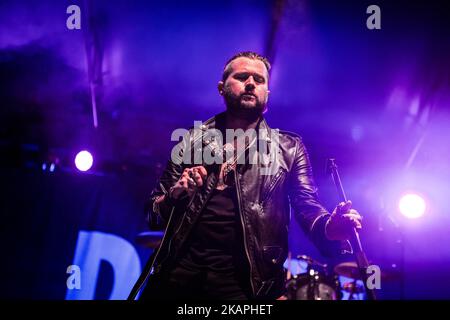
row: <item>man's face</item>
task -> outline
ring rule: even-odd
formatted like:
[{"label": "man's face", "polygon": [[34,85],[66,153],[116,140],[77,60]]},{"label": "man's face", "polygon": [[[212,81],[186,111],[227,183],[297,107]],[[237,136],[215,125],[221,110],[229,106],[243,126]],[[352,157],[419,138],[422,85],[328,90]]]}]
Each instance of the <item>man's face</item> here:
[{"label": "man's face", "polygon": [[266,106],[268,98],[268,72],[263,62],[256,59],[251,59],[244,57],[239,57],[230,63],[231,73],[225,81],[225,83],[219,81],[219,91],[224,97],[227,107],[236,110],[247,110],[262,114]]}]

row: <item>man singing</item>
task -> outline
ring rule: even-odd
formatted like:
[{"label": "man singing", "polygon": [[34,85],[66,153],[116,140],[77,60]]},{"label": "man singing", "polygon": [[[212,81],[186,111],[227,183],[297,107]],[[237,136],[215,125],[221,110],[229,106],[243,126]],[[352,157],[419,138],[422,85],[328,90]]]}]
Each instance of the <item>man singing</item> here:
[{"label": "man singing", "polygon": [[[351,206],[351,202],[340,203],[331,214],[318,202],[312,171],[307,152],[301,138],[293,133],[277,130],[277,139],[271,139],[275,130],[270,128],[264,119],[269,93],[268,86],[270,65],[266,58],[252,52],[243,52],[235,55],[226,64],[217,89],[224,99],[226,110],[203,123],[199,129],[201,135],[211,130],[221,133],[224,138],[231,129],[235,132],[247,132],[251,130],[258,133],[255,139],[240,139],[241,135],[237,135],[232,141],[208,138],[196,139],[192,129],[190,138],[179,144],[175,154],[180,157],[171,157],[158,185],[152,193],[153,209],[148,219],[165,227],[165,234],[159,247],[154,251],[143,274],[130,295],[132,299],[148,280],[140,299],[276,299],[284,294],[284,273],[283,264],[288,254],[288,228],[292,212],[302,229],[323,254],[328,255],[339,252],[344,241],[349,238],[353,228],[361,228],[361,217]],[[204,149],[214,144],[213,154],[225,160],[219,163],[184,161],[197,150],[198,140]],[[251,147],[262,141],[269,145],[268,152],[275,152],[269,163],[251,162]]]}]

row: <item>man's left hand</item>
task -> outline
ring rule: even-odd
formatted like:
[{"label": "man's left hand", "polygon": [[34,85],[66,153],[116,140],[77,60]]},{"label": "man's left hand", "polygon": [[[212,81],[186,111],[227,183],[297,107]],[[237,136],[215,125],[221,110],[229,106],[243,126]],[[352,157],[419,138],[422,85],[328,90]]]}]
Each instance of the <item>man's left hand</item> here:
[{"label": "man's left hand", "polygon": [[350,239],[353,232],[353,228],[359,229],[363,228],[361,222],[362,218],[359,213],[355,209],[351,209],[352,203],[349,199],[347,202],[341,202],[334,210],[331,216],[326,225],[325,230],[326,235],[329,240],[341,240],[341,241]]}]

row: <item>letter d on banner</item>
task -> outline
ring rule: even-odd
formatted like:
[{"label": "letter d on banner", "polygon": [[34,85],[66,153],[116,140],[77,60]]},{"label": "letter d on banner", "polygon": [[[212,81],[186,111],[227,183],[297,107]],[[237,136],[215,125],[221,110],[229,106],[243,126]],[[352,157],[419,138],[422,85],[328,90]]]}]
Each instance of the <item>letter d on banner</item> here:
[{"label": "letter d on banner", "polygon": [[68,288],[66,294],[66,300],[90,300],[94,298],[97,281],[101,260],[105,260],[110,263],[114,271],[114,278],[110,300],[122,299],[126,299],[131,289],[141,272],[141,266],[139,257],[133,245],[124,239],[118,236],[101,232],[93,231],[80,231],[78,237],[73,265],[79,266],[81,277],[81,288],[76,290],[72,288]]}]

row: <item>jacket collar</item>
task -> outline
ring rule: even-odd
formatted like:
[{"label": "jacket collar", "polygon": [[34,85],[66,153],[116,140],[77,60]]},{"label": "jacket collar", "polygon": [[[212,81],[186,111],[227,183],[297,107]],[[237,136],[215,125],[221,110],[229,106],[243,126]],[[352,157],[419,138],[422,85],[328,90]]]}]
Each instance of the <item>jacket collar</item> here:
[{"label": "jacket collar", "polygon": [[[224,123],[225,121],[225,117],[226,111],[219,113],[205,121],[203,123],[200,127],[203,131],[205,131],[209,129],[217,128],[220,123]],[[256,128],[257,131],[262,130],[267,130],[268,136],[269,138],[271,129],[267,123],[265,118],[263,116]]]}]

